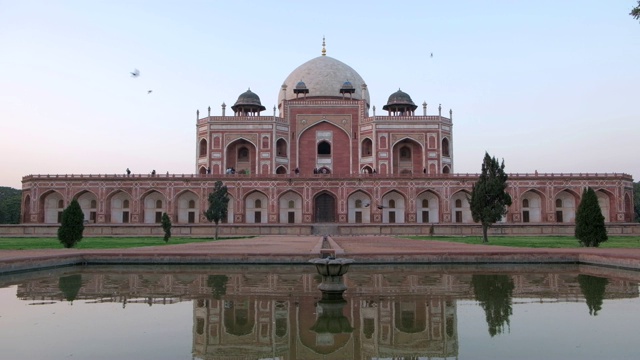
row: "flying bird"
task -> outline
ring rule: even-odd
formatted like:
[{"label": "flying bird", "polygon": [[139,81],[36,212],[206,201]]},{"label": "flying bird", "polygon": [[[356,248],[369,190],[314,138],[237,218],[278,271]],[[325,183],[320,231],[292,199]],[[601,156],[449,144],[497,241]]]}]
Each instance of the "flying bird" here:
[{"label": "flying bird", "polygon": [[134,77],[138,77],[140,73],[138,69],[134,69],[134,71],[129,73],[132,75],[130,76]]},{"label": "flying bird", "polygon": [[148,94],[152,93],[152,90],[148,90],[147,93]]},{"label": "flying bird", "polygon": [[433,58],[433,53],[430,53],[430,57]]}]

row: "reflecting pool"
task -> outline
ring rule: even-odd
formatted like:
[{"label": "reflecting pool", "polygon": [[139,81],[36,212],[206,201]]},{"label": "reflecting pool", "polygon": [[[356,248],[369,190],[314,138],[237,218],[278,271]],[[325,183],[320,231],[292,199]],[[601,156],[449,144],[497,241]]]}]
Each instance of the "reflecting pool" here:
[{"label": "reflecting pool", "polygon": [[318,287],[323,279],[311,265],[212,266],[79,266],[0,276],[0,350],[2,359],[381,359],[639,359],[640,305],[639,292],[640,272],[579,265],[353,265],[343,277],[347,290],[337,299],[324,299]]}]

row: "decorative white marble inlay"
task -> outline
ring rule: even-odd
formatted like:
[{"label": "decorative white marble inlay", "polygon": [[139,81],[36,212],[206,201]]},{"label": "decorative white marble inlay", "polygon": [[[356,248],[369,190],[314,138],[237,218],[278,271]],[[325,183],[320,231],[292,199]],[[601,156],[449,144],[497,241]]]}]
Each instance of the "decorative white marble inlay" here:
[{"label": "decorative white marble inlay", "polygon": [[361,129],[361,131],[365,131],[372,130],[373,128],[373,126],[371,125],[365,125],[367,126],[362,126]]},{"label": "decorative white marble inlay", "polygon": [[222,154],[218,152],[212,152],[211,155],[212,158],[219,159],[217,158],[222,158]]},{"label": "decorative white marble inlay", "polygon": [[449,131],[450,131],[450,126],[442,125],[442,130]]},{"label": "decorative white marble inlay", "polygon": [[332,134],[334,134],[330,131],[318,131],[316,134],[316,139],[319,140],[331,140],[332,138]]},{"label": "decorative white marble inlay", "polygon": [[329,157],[329,159],[318,158],[320,159],[317,159],[317,163],[320,164],[324,165],[329,164],[333,163],[332,162],[332,161]]},{"label": "decorative white marble inlay", "polygon": [[388,152],[380,152],[378,153],[381,158],[388,158]]},{"label": "decorative white marble inlay", "polygon": [[451,159],[449,158],[443,157],[442,162],[445,163],[449,164],[451,163]]},{"label": "decorative white marble inlay", "polygon": [[428,157],[432,158],[436,158],[437,156],[437,152],[428,152]]},{"label": "decorative white marble inlay", "polygon": [[261,158],[269,158],[270,156],[270,152],[261,152],[260,154]]}]

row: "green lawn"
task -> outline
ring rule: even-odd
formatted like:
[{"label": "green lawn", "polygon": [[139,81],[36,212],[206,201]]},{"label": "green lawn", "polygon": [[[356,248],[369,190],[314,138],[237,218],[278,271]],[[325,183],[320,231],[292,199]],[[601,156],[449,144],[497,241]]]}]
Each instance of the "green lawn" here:
[{"label": "green lawn", "polygon": [[[538,248],[576,248],[580,247],[577,239],[571,236],[542,236],[538,237],[520,236],[489,236],[489,243],[486,245]],[[640,248],[640,237],[636,236],[609,236],[608,240],[600,245],[601,248]],[[457,237],[435,236],[431,237],[427,236],[411,236],[406,238],[421,240],[429,240],[455,242],[469,244],[482,244],[482,236],[477,236]]]},{"label": "green lawn", "polygon": [[[75,248],[80,249],[103,249],[126,248],[152,246],[161,246],[200,242],[207,242],[216,241],[212,238],[186,238],[172,237],[167,244],[164,242],[162,236],[156,237],[96,237],[84,238],[77,244]],[[62,244],[55,238],[0,238],[0,250],[18,250],[41,249],[54,249],[63,248]],[[219,237],[218,240],[231,239],[227,238]]]}]

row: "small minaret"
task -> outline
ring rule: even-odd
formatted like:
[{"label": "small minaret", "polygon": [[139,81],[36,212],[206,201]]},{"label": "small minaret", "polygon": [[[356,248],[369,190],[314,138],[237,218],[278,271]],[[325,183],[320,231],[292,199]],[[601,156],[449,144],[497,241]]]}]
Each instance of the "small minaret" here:
[{"label": "small minaret", "polygon": [[427,114],[427,104],[425,100],[422,105],[423,107],[423,115],[426,116]]},{"label": "small minaret", "polygon": [[441,105],[440,103],[438,108],[439,114],[440,118],[441,116]]},{"label": "small minaret", "polygon": [[452,122],[452,110],[451,108],[449,112],[450,114],[450,119]]},{"label": "small minaret", "polygon": [[375,113],[376,109],[375,104],[372,108],[373,112],[373,116],[375,117]]},{"label": "small minaret", "polygon": [[197,120],[199,120],[199,110],[196,111]]},{"label": "small minaret", "polygon": [[221,106],[222,108],[222,115],[224,118],[225,114],[226,104],[223,102]]},{"label": "small minaret", "polygon": [[276,107],[274,104],[273,109],[273,116],[276,117]]},{"label": "small minaret", "polygon": [[322,50],[322,56],[326,56],[325,40],[325,38],[323,35]]},{"label": "small minaret", "polygon": [[208,117],[212,116],[210,115],[211,113],[211,108],[209,105],[208,110]]}]

